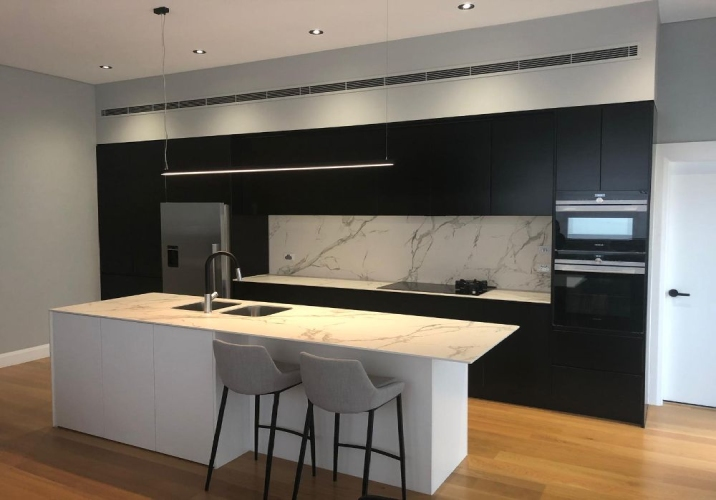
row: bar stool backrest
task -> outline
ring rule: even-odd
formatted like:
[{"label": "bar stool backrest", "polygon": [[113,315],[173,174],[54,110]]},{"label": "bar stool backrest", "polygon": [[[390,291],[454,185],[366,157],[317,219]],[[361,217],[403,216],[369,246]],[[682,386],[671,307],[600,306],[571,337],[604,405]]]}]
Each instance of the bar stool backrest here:
[{"label": "bar stool backrest", "polygon": [[236,393],[247,395],[256,395],[267,394],[283,389],[278,384],[281,373],[264,346],[254,345],[240,345],[232,344],[214,339],[213,344],[217,370],[224,385]]},{"label": "bar stool backrest", "polygon": [[371,410],[375,401],[378,391],[369,378],[361,362],[357,360],[349,360],[324,358],[306,353],[300,353],[301,375],[308,400],[315,405],[327,411],[338,413],[360,413]]}]

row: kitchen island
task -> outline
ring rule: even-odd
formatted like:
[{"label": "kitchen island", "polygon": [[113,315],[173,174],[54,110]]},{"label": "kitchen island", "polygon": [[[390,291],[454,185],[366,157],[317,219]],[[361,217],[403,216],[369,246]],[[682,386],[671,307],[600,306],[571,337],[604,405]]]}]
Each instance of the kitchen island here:
[{"label": "kitchen island", "polygon": [[[285,304],[290,309],[265,317],[249,317],[226,314],[241,307],[260,303],[242,300],[209,314],[176,308],[201,301],[198,297],[153,293],[55,309],[51,313],[51,337],[54,426],[67,428],[202,463],[208,463],[222,386],[215,369],[211,342],[216,338],[238,344],[264,345],[276,360],[296,363],[300,352],[361,360],[369,374],[399,378],[405,382],[404,409],[408,489],[432,495],[467,454],[467,366],[517,330],[517,326]],[[218,467],[252,449],[253,398],[230,394],[216,463]],[[306,407],[304,390],[299,386],[282,395],[278,425],[301,430]],[[316,416],[317,466],[328,469],[332,466],[333,417],[317,409]],[[374,442],[391,452],[397,449],[396,421],[392,403],[376,413]],[[365,439],[367,415],[347,415],[341,425],[341,441],[361,444]],[[398,463],[375,454],[370,479],[397,486],[399,479]],[[275,456],[294,461],[298,458],[299,439],[291,435],[276,435]],[[362,476],[363,452],[346,449],[340,456],[339,472]],[[267,437],[263,434],[259,449],[265,452]],[[262,412],[262,424],[269,420],[268,412]],[[260,409],[270,410],[269,400]]]}]

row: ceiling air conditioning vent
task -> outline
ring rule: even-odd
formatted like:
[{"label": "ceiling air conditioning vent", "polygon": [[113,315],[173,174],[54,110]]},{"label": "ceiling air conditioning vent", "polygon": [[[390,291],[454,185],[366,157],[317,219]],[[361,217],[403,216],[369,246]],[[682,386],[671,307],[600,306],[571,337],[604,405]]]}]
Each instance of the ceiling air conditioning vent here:
[{"label": "ceiling air conditioning vent", "polygon": [[236,101],[236,95],[231,95],[229,96],[224,96],[207,98],[207,106],[224,104],[235,103]]},{"label": "ceiling air conditioning vent", "polygon": [[[515,72],[563,66],[625,60],[639,57],[639,45],[625,45],[623,46],[547,56],[522,60],[506,61],[462,67],[450,68],[382,77],[377,77],[341,82],[337,82],[248,93],[195,99],[168,103],[167,110],[171,110],[223,104],[242,103],[259,100],[288,98],[336,92],[361,90],[391,86],[431,82],[434,83],[455,78],[478,77],[509,72]],[[100,112],[103,117],[152,112],[164,111],[164,103],[106,109]]]},{"label": "ceiling air conditioning vent", "polygon": [[206,100],[205,98],[203,99],[197,99],[182,101],[179,102],[180,108],[186,108],[197,107],[206,106]]},{"label": "ceiling air conditioning vent", "polygon": [[241,94],[236,96],[236,102],[245,102],[250,101],[261,100],[266,99],[266,92],[256,92],[252,93]]},{"label": "ceiling air conditioning vent", "polygon": [[373,78],[371,79],[366,79],[347,82],[347,89],[350,90],[364,89],[366,88],[383,87],[385,80],[384,78]]},{"label": "ceiling air conditioning vent", "polygon": [[426,81],[426,73],[417,73],[401,75],[390,76],[385,79],[385,85],[396,85],[412,83],[417,83]]},{"label": "ceiling air conditioning vent", "polygon": [[565,55],[546,57],[524,60],[519,61],[519,69],[521,70],[547,67],[563,65],[567,65],[571,63],[571,55]]},{"label": "ceiling air conditioning vent", "polygon": [[107,109],[102,111],[102,116],[113,116],[124,115],[128,113],[128,108],[114,108],[110,109]]},{"label": "ceiling air conditioning vent", "polygon": [[517,71],[519,68],[518,61],[511,61],[509,62],[480,65],[471,67],[471,75],[479,75],[497,73],[513,71]]},{"label": "ceiling air conditioning vent", "polygon": [[310,93],[313,94],[332,92],[342,91],[346,90],[346,85],[345,81],[340,83],[336,83],[320,85],[312,86],[310,88]]},{"label": "ceiling air conditioning vent", "polygon": [[301,95],[301,88],[287,88],[289,89],[284,89],[269,91],[267,93],[267,98],[269,99],[287,97],[297,96]]},{"label": "ceiling air conditioning vent", "polygon": [[427,80],[437,80],[449,78],[457,78],[461,77],[470,76],[470,67],[460,67],[462,68],[446,69],[448,70],[431,71],[426,73],[427,77]]},{"label": "ceiling air conditioning vent", "polygon": [[153,105],[149,104],[151,105],[147,105],[133,106],[128,108],[128,113],[132,114],[139,113],[149,112],[153,111]]}]

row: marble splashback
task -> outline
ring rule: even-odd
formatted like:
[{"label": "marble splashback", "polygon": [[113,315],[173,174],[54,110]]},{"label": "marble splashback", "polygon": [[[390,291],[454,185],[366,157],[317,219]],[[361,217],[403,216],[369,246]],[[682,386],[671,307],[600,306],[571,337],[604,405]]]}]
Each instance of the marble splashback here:
[{"label": "marble splashback", "polygon": [[485,279],[499,288],[536,291],[550,291],[550,272],[540,272],[537,266],[550,264],[550,252],[540,252],[540,247],[551,247],[551,217],[492,216],[486,217],[465,216],[443,217],[409,216],[269,216],[269,274],[379,281],[414,281],[434,283],[450,283],[457,279]]}]

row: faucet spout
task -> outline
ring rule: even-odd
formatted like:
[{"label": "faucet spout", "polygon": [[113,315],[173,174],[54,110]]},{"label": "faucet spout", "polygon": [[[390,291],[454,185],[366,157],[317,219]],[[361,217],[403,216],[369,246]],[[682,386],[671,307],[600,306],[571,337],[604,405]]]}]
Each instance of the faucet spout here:
[{"label": "faucet spout", "polygon": [[229,252],[225,251],[218,251],[211,254],[207,259],[205,263],[205,284],[204,307],[204,312],[208,314],[212,312],[212,301],[219,295],[216,291],[211,289],[212,287],[212,267],[211,265],[214,259],[218,257],[225,256],[229,257],[236,268],[236,277],[234,281],[241,281],[242,279],[241,271],[235,256]]}]

